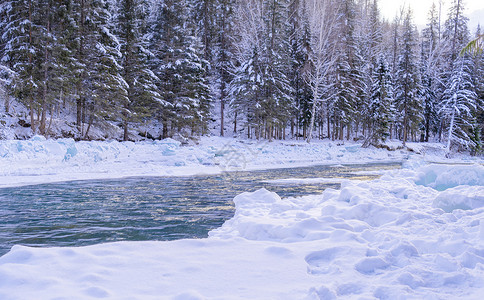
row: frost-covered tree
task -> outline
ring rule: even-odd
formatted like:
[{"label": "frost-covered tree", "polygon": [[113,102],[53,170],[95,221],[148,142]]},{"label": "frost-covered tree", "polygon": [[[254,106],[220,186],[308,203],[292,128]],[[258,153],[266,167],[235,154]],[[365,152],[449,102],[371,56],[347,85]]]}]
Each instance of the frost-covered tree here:
[{"label": "frost-covered tree", "polygon": [[428,14],[428,23],[422,32],[422,36],[420,62],[421,84],[422,88],[421,92],[424,110],[423,115],[423,124],[424,130],[423,141],[428,142],[431,131],[435,132],[439,124],[439,115],[437,114],[438,106],[437,102],[442,92],[443,88],[440,79],[442,77],[444,64],[443,57],[443,53],[445,46],[442,42],[440,35],[440,28],[439,13],[434,2]]},{"label": "frost-covered tree", "polygon": [[146,13],[148,5],[145,0],[119,0],[117,16],[117,35],[119,36],[121,55],[122,76],[127,86],[127,96],[121,103],[123,110],[122,116],[124,133],[123,134],[123,140],[128,140],[128,126],[130,122],[141,119],[141,118],[150,114],[158,105],[164,103],[156,84],[159,80],[156,76],[148,67],[148,43],[143,34],[146,30]]},{"label": "frost-covered tree", "polygon": [[[307,79],[310,86],[312,94],[311,113],[311,118],[306,142],[310,142],[315,123],[318,104],[322,102],[322,95],[326,94],[331,85],[328,83],[327,76],[332,70],[337,60],[337,55],[335,55],[337,50],[336,43],[337,26],[340,16],[338,13],[342,4],[337,1],[329,0],[309,0],[305,2],[308,14],[309,26],[311,34],[311,48],[310,57],[313,67],[310,74],[308,74]],[[328,105],[326,105],[326,113],[328,117],[330,114]]]},{"label": "frost-covered tree", "polygon": [[469,33],[467,25],[468,19],[464,14],[465,8],[463,0],[452,0],[452,2],[448,13],[448,17],[444,25],[443,38],[447,41],[448,45],[448,49],[446,55],[446,59],[452,64],[455,60],[462,48],[468,43],[469,39]]},{"label": "frost-covered tree", "polygon": [[396,109],[399,116],[399,120],[402,132],[401,136],[404,146],[408,139],[411,133],[415,134],[418,128],[421,118],[421,100],[419,96],[420,84],[417,63],[417,35],[415,27],[412,20],[412,14],[409,8],[405,16],[403,24],[403,30],[400,48],[400,52],[395,80],[396,84],[395,98],[396,102]]},{"label": "frost-covered tree", "polygon": [[377,68],[373,71],[372,80],[373,84],[371,89],[371,93],[369,109],[370,129],[370,135],[365,144],[368,145],[372,144],[377,145],[382,142],[384,142],[389,135],[390,126],[390,117],[392,113],[393,98],[392,83],[389,66],[383,54],[381,54],[378,60]]},{"label": "frost-covered tree", "polygon": [[217,20],[216,35],[215,62],[213,65],[218,73],[216,77],[219,85],[220,113],[220,135],[224,137],[225,123],[225,116],[226,112],[225,108],[227,99],[229,92],[229,87],[232,76],[231,72],[234,68],[234,50],[233,46],[234,20],[235,0],[219,0],[217,8]]},{"label": "frost-covered tree", "polygon": [[[128,99],[127,85],[121,74],[123,68],[118,62],[121,58],[119,39],[113,33],[114,20],[106,0],[81,0],[80,3],[75,3],[73,10],[77,24],[77,35],[78,39],[76,53],[77,61],[76,65],[77,83],[76,89],[77,107],[77,124],[81,138],[88,138],[89,130],[94,122],[108,120],[117,120],[121,118],[120,114],[123,110],[123,105]],[[86,123],[88,128],[83,128]]]},{"label": "frost-covered tree", "polygon": [[[289,17],[290,28],[289,32],[290,44],[290,59],[291,63],[289,75],[288,73],[291,86],[294,91],[294,96],[293,119],[291,122],[291,135],[297,137],[301,135],[303,138],[307,138],[307,132],[311,116],[311,106],[312,96],[311,89],[306,79],[307,75],[311,73],[313,66],[310,60],[310,56],[311,48],[310,44],[311,40],[311,35],[308,21],[306,8],[302,0],[296,0],[291,2],[289,9],[290,19]],[[302,134],[299,133],[299,127],[302,127]],[[293,132],[296,128],[296,133]]]},{"label": "frost-covered tree", "polygon": [[209,88],[207,84],[207,76],[206,71],[208,62],[202,59],[202,48],[192,26],[187,19],[188,15],[187,3],[183,1],[166,0],[157,2],[152,12],[150,40],[150,50],[152,54],[150,66],[153,72],[159,78],[158,85],[164,101],[159,113],[163,125],[162,136],[168,138],[170,129],[181,132],[185,129],[198,133],[205,133],[208,121],[208,115],[211,99]]},{"label": "frost-covered tree", "polygon": [[34,114],[39,107],[38,96],[39,90],[42,84],[42,70],[40,58],[42,54],[42,50],[39,37],[42,31],[42,27],[35,21],[39,20],[39,11],[34,0],[3,1],[0,8],[3,19],[2,37],[2,60],[15,74],[14,78],[11,82],[9,87],[15,96],[29,108],[31,128],[35,132],[36,128]]},{"label": "frost-covered tree", "polygon": [[[356,115],[356,121],[363,124],[363,134],[365,131],[365,127],[369,127],[371,122],[368,117],[372,114],[368,110],[370,103],[370,99],[372,92],[372,83],[373,70],[378,67],[377,60],[383,48],[382,44],[383,40],[383,31],[379,8],[378,7],[378,1],[374,0],[360,1],[358,18],[354,22],[358,25],[355,28],[358,47],[353,58],[360,72],[361,81],[360,85],[361,89],[357,104]],[[368,128],[370,132],[372,128]]]},{"label": "frost-covered tree", "polygon": [[[243,107],[240,102],[245,101],[239,97],[251,88],[257,88],[252,99],[257,103],[257,113],[253,114],[245,111],[239,111],[246,115],[246,126],[249,132],[253,127],[256,138],[265,137],[270,139],[274,137],[282,138],[286,124],[290,119],[290,111],[292,99],[292,89],[286,73],[289,67],[290,48],[285,35],[288,31],[287,24],[287,2],[283,0],[268,0],[263,2],[255,1],[240,2],[238,8],[238,24],[244,23],[248,24],[246,30],[239,33],[238,40],[236,44],[239,67],[232,83],[232,93],[235,97],[232,108]],[[247,74],[254,74],[255,77],[246,79]],[[257,66],[250,70],[246,68],[255,64]]]},{"label": "frost-covered tree", "polygon": [[261,71],[259,54],[257,48],[254,48],[251,57],[245,61],[236,69],[234,77],[231,83],[231,88],[230,92],[231,98],[231,106],[233,110],[241,113],[238,115],[245,115],[245,123],[244,125],[247,129],[247,137],[251,139],[251,128],[256,127],[257,123],[260,118],[262,105],[261,104],[263,96],[261,92],[264,78]]},{"label": "frost-covered tree", "polygon": [[475,137],[475,130],[477,125],[475,112],[481,109],[478,105],[474,86],[472,78],[472,69],[471,60],[467,57],[457,57],[447,88],[444,94],[442,107],[440,111],[443,116],[448,122],[447,153],[449,153],[450,149],[453,144],[465,148],[476,148],[480,146],[481,141]]}]

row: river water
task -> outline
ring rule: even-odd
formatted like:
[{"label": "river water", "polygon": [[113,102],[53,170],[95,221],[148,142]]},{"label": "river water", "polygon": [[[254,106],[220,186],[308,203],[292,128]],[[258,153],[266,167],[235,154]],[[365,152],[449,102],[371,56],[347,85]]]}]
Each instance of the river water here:
[{"label": "river water", "polygon": [[233,216],[235,208],[232,199],[238,194],[263,188],[276,192],[282,197],[287,197],[321,193],[325,188],[340,188],[339,183],[304,184],[276,184],[265,181],[288,178],[339,178],[369,180],[378,177],[377,175],[359,175],[358,172],[400,168],[400,164],[385,164],[318,166],[258,171],[225,173],[221,175],[215,175],[180,177],[142,177],[106,180],[89,180],[37,185],[0,189],[0,255],[7,253],[12,246],[16,244],[38,247],[63,246],[81,246],[116,241],[170,240],[186,238],[200,238],[207,237],[209,231],[221,226],[224,222]]}]

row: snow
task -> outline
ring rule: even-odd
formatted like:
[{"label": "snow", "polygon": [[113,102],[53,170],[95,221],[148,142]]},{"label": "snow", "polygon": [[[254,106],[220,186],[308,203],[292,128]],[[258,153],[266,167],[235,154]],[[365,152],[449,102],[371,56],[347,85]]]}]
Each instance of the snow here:
[{"label": "snow", "polygon": [[[158,242],[119,242],[80,247],[33,248],[15,245],[10,252],[0,258],[0,299],[341,299],[481,299],[484,292],[484,167],[481,160],[462,157],[459,164],[449,164],[447,160],[429,152],[424,155],[411,154],[402,169],[381,172],[383,176],[372,181],[343,180],[339,190],[329,188],[319,195],[284,198],[264,189],[235,196],[236,213],[223,226],[210,232],[208,238]],[[173,175],[218,172],[230,169],[250,169],[318,164],[332,165],[381,161],[397,161],[407,158],[408,152],[361,148],[358,144],[340,145],[330,142],[308,144],[296,141],[265,143],[217,138],[203,138],[199,145],[183,146],[173,140],[141,143],[52,141],[37,137],[27,141],[0,141],[0,187],[70,179],[119,177],[137,175]],[[290,178],[277,183],[299,183]],[[429,163],[425,160],[447,162],[443,164]]]},{"label": "snow", "polygon": [[0,140],[0,188],[61,181],[89,179],[119,178],[131,176],[172,176],[220,173],[224,171],[293,167],[320,164],[334,165],[344,163],[392,162],[405,160],[409,155],[407,151],[400,150],[392,152],[369,148],[361,148],[360,144],[339,145],[331,141],[313,142],[310,147],[305,141],[273,141],[275,142],[238,140],[232,138],[204,137],[196,144],[185,146],[173,139],[166,139],[161,141],[127,142],[110,141],[106,142],[96,141],[86,141],[76,142],[72,139],[47,140],[40,136],[35,136],[28,140]]}]

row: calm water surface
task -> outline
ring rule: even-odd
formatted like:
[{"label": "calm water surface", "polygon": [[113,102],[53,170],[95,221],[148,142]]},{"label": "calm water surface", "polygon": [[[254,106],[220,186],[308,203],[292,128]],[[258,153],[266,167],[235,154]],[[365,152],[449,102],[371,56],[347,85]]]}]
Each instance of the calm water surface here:
[{"label": "calm water surface", "polygon": [[371,179],[378,176],[365,176],[352,174],[358,171],[367,171],[399,168],[401,164],[370,164],[372,165],[328,166],[319,166],[259,171],[229,173],[221,175],[178,177],[155,177],[78,181],[0,189],[0,255],[7,253],[12,246],[16,244],[40,247],[59,246],[78,246],[125,240],[135,241],[152,240],[171,240],[185,238],[202,238],[207,236],[209,231],[222,225],[224,221],[232,217],[235,209],[232,199],[238,194],[247,191],[254,191],[263,187],[284,197],[297,196],[320,193],[328,187],[339,188],[340,184],[279,185],[262,181],[287,178],[326,178]]}]

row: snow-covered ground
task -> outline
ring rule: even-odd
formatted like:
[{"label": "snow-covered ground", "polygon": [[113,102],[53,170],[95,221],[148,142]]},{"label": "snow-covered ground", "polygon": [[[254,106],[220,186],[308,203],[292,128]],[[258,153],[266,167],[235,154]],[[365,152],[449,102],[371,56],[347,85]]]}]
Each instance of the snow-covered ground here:
[{"label": "snow-covered ground", "polygon": [[[218,138],[203,138],[199,145],[183,146],[172,140],[138,143],[53,141],[36,137],[26,141],[0,141],[0,187],[77,179],[108,178],[139,175],[185,175],[239,169],[256,169],[321,164],[339,164],[390,161],[405,161],[401,170],[385,171],[380,179],[369,181],[344,180],[340,190],[327,189],[321,195],[282,199],[277,195],[265,189],[235,197],[236,214],[221,227],[212,231],[206,239],[159,242],[121,242],[74,248],[32,248],[17,246],[0,258],[0,299],[326,299],[481,299],[484,294],[484,168],[482,160],[463,156],[445,160],[441,145],[408,144],[419,155],[400,150],[363,149],[357,144],[338,145],[334,142],[316,142],[310,145],[295,141],[264,143]],[[290,178],[277,184],[295,184],[306,180]]]}]

